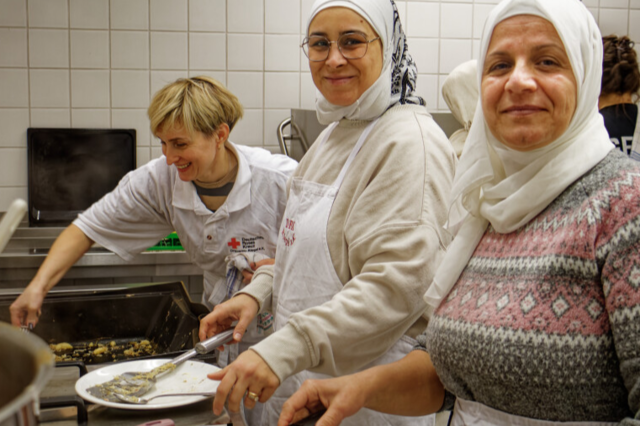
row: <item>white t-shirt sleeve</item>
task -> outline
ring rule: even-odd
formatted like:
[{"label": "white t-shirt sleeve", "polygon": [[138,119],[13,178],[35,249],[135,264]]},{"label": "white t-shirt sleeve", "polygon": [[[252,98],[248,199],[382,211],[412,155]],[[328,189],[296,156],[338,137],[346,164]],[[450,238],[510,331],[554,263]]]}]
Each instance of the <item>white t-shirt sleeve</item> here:
[{"label": "white t-shirt sleeve", "polygon": [[80,215],[74,222],[88,237],[127,260],[131,260],[135,255],[157,243],[161,239],[173,231],[168,215],[167,208],[162,204],[170,201],[170,189],[164,188],[170,181],[159,177],[150,163],[149,164],[131,172],[122,179],[114,190],[105,196]]}]

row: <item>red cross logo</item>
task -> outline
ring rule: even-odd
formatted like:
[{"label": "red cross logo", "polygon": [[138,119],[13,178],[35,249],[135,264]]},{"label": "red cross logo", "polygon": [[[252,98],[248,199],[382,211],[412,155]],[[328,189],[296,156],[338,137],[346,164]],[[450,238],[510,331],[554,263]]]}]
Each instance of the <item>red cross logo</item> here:
[{"label": "red cross logo", "polygon": [[242,244],[234,238],[232,238],[230,242],[227,243],[228,246],[232,247],[232,249],[238,249],[236,248]]}]

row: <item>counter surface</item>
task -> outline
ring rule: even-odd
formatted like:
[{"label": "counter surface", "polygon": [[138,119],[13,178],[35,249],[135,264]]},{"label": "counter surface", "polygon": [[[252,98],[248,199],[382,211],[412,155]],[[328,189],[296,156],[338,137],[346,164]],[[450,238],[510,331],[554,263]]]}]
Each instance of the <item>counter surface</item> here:
[{"label": "counter surface", "polygon": [[[84,256],[77,261],[61,280],[60,285],[70,286],[87,285],[100,285],[183,280],[193,299],[198,301],[203,295],[203,271],[191,262],[189,255],[183,251],[148,251],[140,254],[130,261],[125,261],[114,253],[96,243]],[[30,227],[24,221],[14,234],[4,251],[0,255],[0,292],[27,287],[46,257],[54,241],[65,228],[45,227]]]}]

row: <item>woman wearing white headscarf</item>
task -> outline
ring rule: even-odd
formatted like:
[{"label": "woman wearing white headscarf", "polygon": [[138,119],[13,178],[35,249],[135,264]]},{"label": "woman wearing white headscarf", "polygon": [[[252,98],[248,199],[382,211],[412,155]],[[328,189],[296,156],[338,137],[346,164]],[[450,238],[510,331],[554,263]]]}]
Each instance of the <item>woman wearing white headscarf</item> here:
[{"label": "woman wearing white headscarf", "polygon": [[[425,327],[423,296],[449,240],[440,230],[446,219],[446,212],[456,158],[446,138],[424,107],[424,101],[413,93],[417,71],[409,55],[395,5],[389,0],[364,0],[341,1],[319,0],[312,7],[304,46],[317,90],[317,111],[320,122],[330,125],[318,138],[290,180],[289,196],[273,268],[260,268],[243,294],[220,306],[202,323],[201,338],[230,327],[231,320],[240,318],[236,331],[240,333],[256,312],[270,310],[275,313],[275,332],[223,371],[209,377],[221,381],[213,408],[220,411],[228,393],[230,409],[235,409],[247,390],[246,405],[251,407],[254,399],[267,402],[263,424],[275,425],[283,402],[308,378],[348,374],[371,365],[399,360],[412,349],[416,337]],[[404,418],[365,411],[353,420],[353,424],[429,425],[434,418]],[[278,385],[278,392],[269,400]]]},{"label": "woman wearing white headscarf", "polygon": [[442,93],[444,99],[451,111],[453,116],[463,127],[452,134],[449,138],[458,158],[461,156],[465,141],[468,136],[469,132],[478,102],[479,94],[477,79],[477,60],[474,59],[463,63],[459,65],[448,75],[443,84]]},{"label": "woman wearing white headscarf", "polygon": [[505,425],[548,426],[554,424],[640,424],[640,220],[640,166],[613,147],[597,109],[602,61],[601,33],[589,11],[577,0],[504,0],[492,11],[486,23],[478,63],[480,102],[456,172],[449,226],[458,231],[424,297],[432,313],[426,333],[419,337],[423,351],[415,350],[399,362],[333,380],[309,382],[284,405],[280,426],[328,404],[327,418],[316,425],[337,425],[340,419],[363,407],[407,415],[419,415],[453,407],[452,425]]}]

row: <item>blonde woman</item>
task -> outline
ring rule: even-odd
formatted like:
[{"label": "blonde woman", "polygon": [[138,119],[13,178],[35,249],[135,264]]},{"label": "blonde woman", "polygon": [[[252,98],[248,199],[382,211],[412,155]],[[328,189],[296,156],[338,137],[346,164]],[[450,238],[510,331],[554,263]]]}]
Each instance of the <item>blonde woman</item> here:
[{"label": "blonde woman", "polygon": [[[229,134],[244,112],[237,98],[218,82],[208,77],[195,77],[170,83],[156,94],[148,110],[152,131],[161,141],[163,156],[127,174],[115,189],[84,212],[59,236],[46,259],[29,285],[11,307],[12,322],[16,325],[31,323],[35,326],[45,295],[96,241],[127,261],[175,230],[192,261],[204,270],[204,289],[203,302],[209,309],[230,297],[238,288],[227,282],[227,257],[251,249],[249,260],[274,256],[277,234],[286,203],[285,184],[298,163],[284,156],[272,154],[263,149],[237,145],[228,140]],[[250,327],[243,343],[247,346],[258,341],[270,325],[268,319],[258,326],[259,318]]]}]

